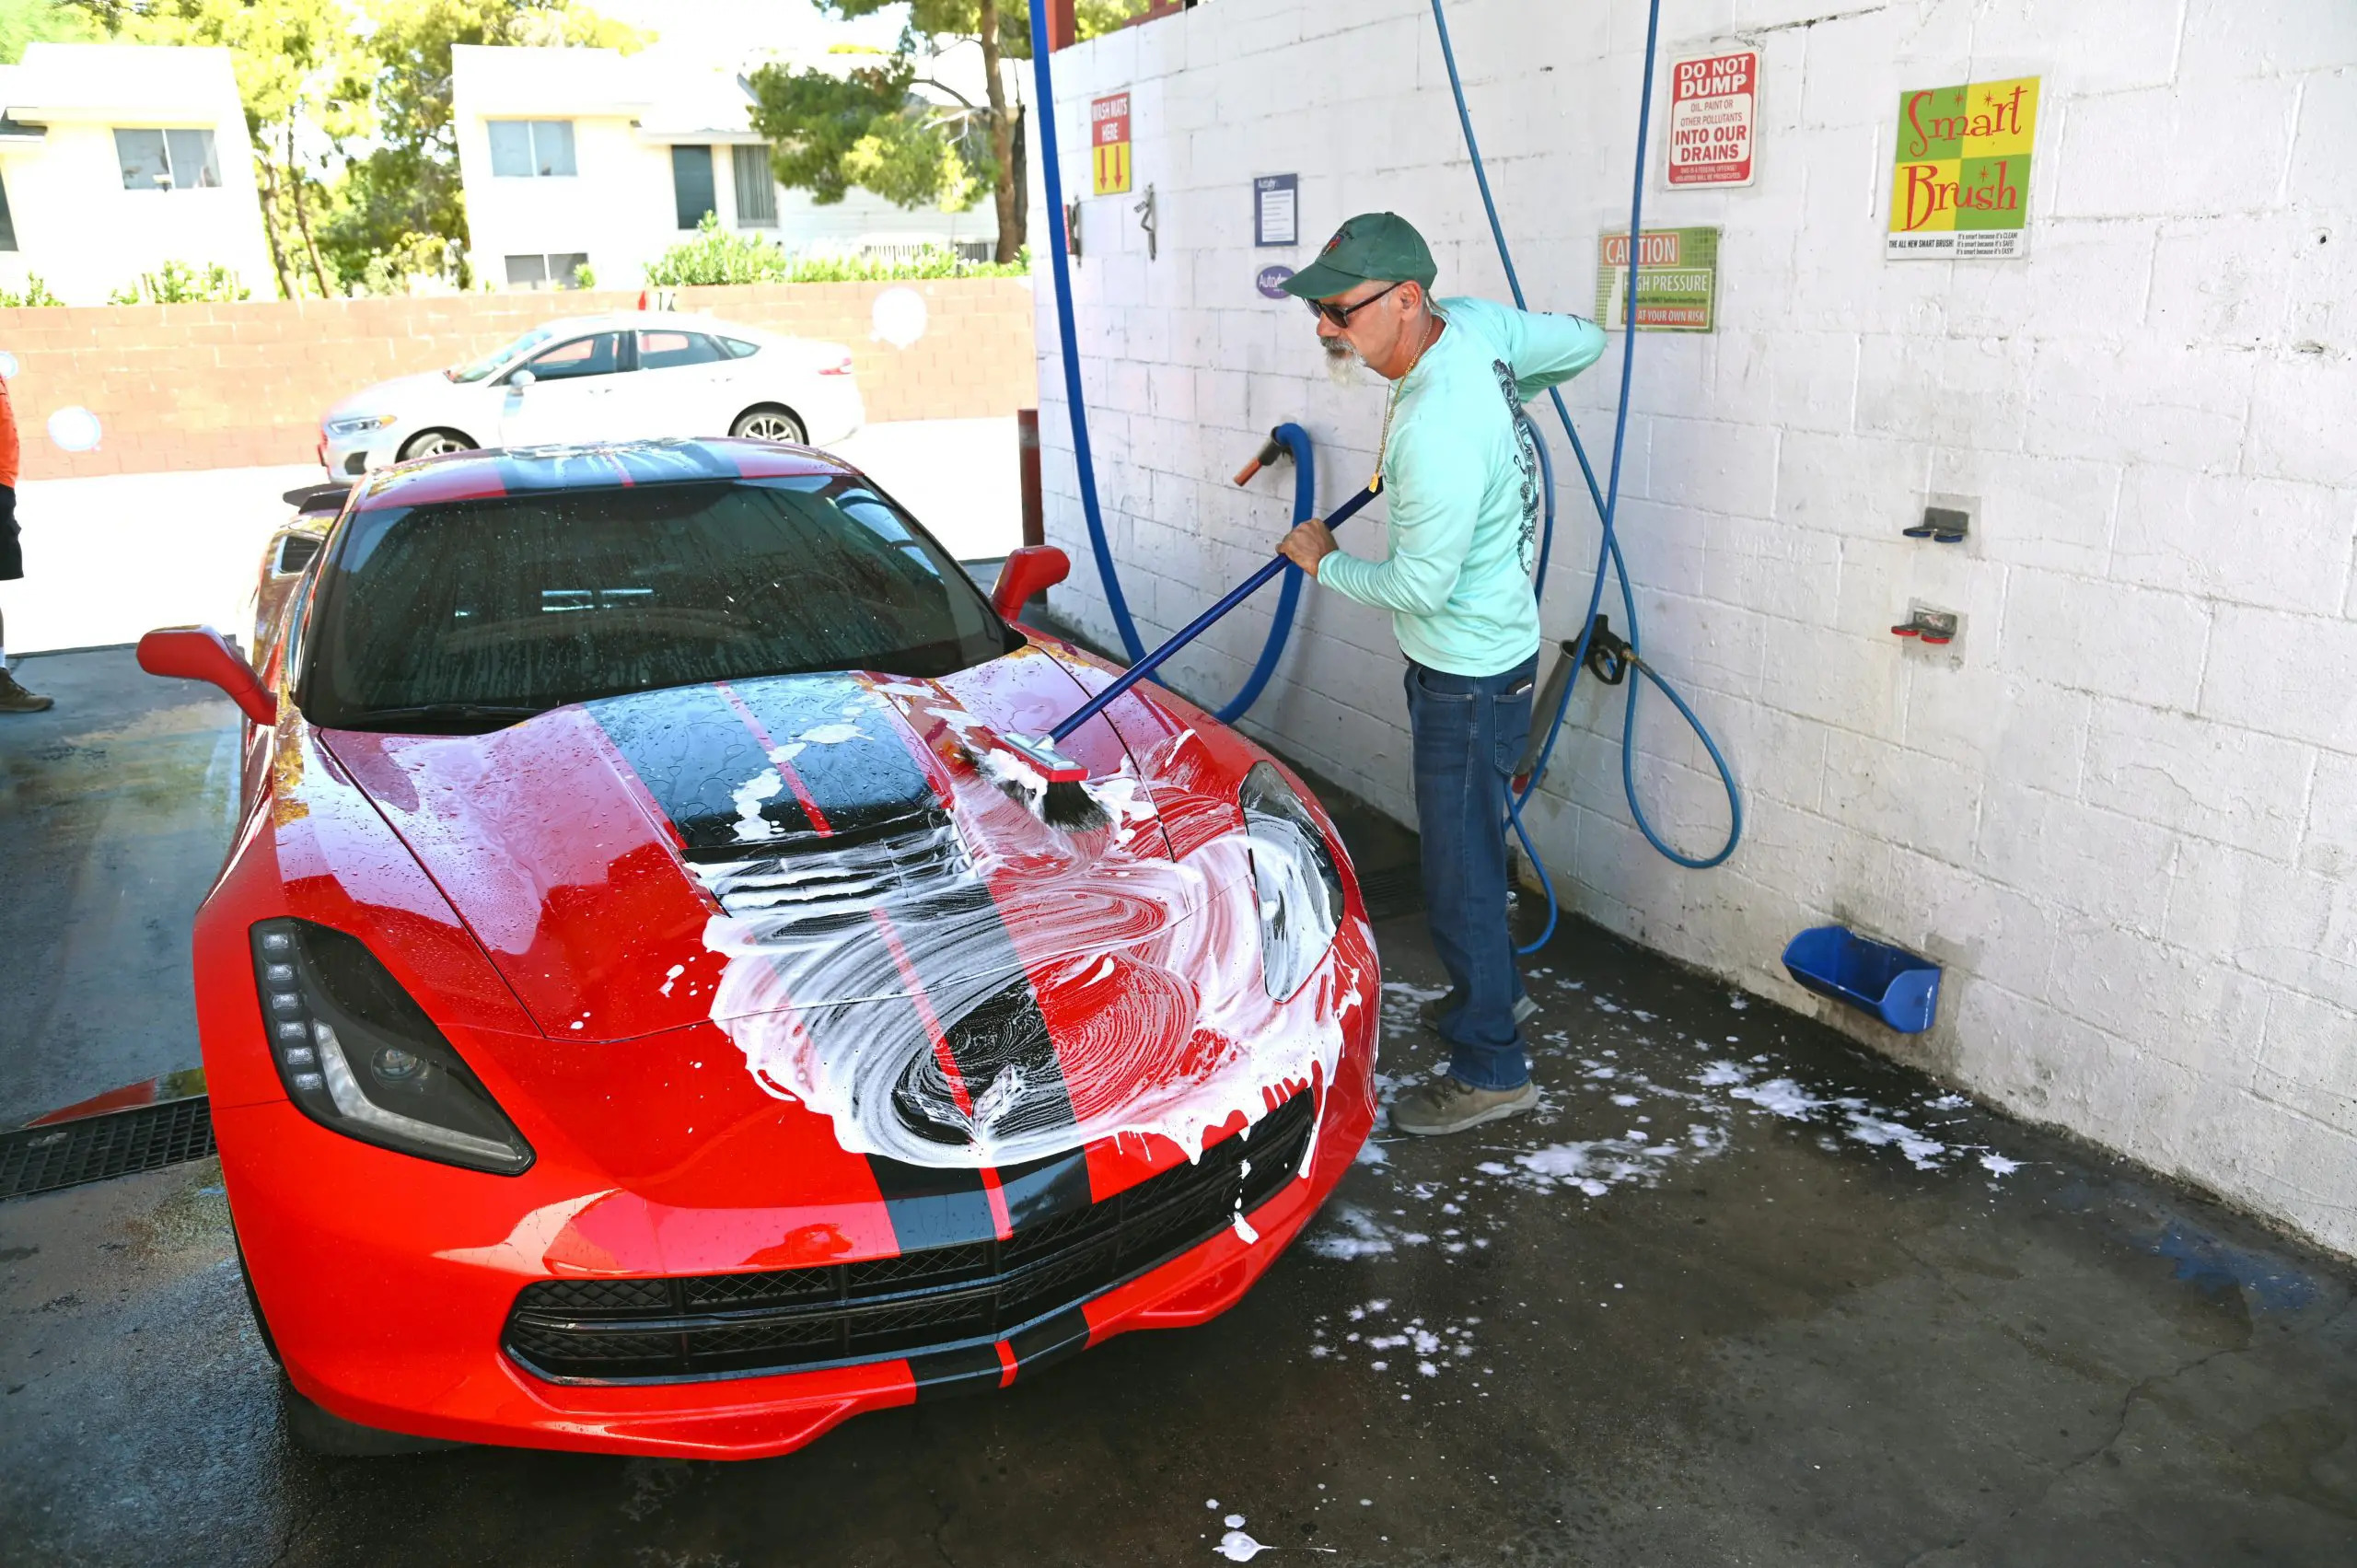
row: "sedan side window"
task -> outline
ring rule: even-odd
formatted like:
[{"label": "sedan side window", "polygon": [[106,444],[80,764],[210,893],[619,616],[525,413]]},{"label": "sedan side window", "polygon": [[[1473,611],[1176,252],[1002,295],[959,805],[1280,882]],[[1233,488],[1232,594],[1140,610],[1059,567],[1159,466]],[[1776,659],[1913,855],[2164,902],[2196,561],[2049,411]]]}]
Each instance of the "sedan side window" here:
[{"label": "sedan side window", "polygon": [[537,381],[545,382],[612,374],[623,369],[621,332],[600,333],[570,341],[548,350],[532,359],[527,367]]},{"label": "sedan side window", "polygon": [[713,340],[702,334],[673,331],[642,331],[639,335],[639,369],[651,370],[714,363],[721,360],[725,355]]}]

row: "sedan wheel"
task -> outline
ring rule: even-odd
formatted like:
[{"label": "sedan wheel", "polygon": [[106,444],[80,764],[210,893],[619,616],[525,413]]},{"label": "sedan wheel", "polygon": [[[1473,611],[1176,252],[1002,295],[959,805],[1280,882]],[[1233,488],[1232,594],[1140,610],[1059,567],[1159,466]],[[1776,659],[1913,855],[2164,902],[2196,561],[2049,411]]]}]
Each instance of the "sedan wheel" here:
[{"label": "sedan wheel", "polygon": [[424,432],[411,439],[401,449],[399,459],[403,461],[475,449],[474,444],[460,434],[448,430],[435,429]]},{"label": "sedan wheel", "polygon": [[798,445],[807,442],[807,431],[795,416],[782,409],[768,407],[754,410],[739,416],[729,432],[736,437]]}]

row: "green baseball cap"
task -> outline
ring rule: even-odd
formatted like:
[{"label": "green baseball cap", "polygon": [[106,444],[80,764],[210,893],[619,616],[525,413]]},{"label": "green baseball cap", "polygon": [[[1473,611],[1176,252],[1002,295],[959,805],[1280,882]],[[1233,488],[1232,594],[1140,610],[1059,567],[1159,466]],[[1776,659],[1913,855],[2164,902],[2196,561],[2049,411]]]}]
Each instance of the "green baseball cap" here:
[{"label": "green baseball cap", "polygon": [[1281,285],[1283,292],[1310,300],[1339,295],[1365,281],[1416,282],[1429,291],[1436,276],[1436,266],[1424,238],[1409,221],[1388,211],[1357,215],[1345,221],[1327,242],[1317,260]]}]

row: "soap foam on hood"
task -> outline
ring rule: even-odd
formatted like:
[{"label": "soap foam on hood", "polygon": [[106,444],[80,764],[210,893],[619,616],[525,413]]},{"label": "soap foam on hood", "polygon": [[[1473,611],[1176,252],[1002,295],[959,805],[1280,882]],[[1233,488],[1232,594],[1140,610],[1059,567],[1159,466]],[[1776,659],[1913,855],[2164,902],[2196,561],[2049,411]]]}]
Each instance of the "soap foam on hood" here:
[{"label": "soap foam on hood", "polygon": [[[978,829],[983,813],[1009,808],[979,756],[947,814],[890,837],[842,843],[806,840],[787,854],[691,866],[721,908],[704,928],[703,945],[726,961],[709,1014],[737,1044],[763,1090],[830,1116],[844,1149],[935,1167],[993,1167],[1042,1157],[1120,1133],[1160,1133],[1198,1158],[1211,1133],[1242,1114],[1248,1125],[1268,1112],[1270,1090],[1331,1084],[1342,1046],[1341,1020],[1363,978],[1345,961],[1321,962],[1291,997],[1273,1000],[1265,987],[1254,859],[1263,886],[1295,890],[1319,883],[1306,846],[1222,833],[1176,863],[1166,856],[1151,798],[1134,772],[1091,783],[1114,829],[1084,852],[1064,837],[1052,854]],[[1036,989],[1059,999],[1053,1073],[1002,1067],[989,1082],[951,1083],[939,1045],[1022,981],[1027,970]],[[1011,965],[1007,932],[990,904],[992,877],[1004,874],[1021,887],[1026,961]],[[760,774],[745,783],[749,796],[768,784]]]}]

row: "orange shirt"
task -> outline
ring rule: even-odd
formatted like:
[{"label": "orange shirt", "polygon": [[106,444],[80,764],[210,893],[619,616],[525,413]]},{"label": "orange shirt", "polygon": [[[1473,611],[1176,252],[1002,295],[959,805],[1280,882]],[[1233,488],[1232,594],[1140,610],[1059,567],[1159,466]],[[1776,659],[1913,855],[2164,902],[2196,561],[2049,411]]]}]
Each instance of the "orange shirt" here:
[{"label": "orange shirt", "polygon": [[17,482],[20,462],[20,444],[13,406],[5,377],[0,379],[0,485],[13,490]]}]

